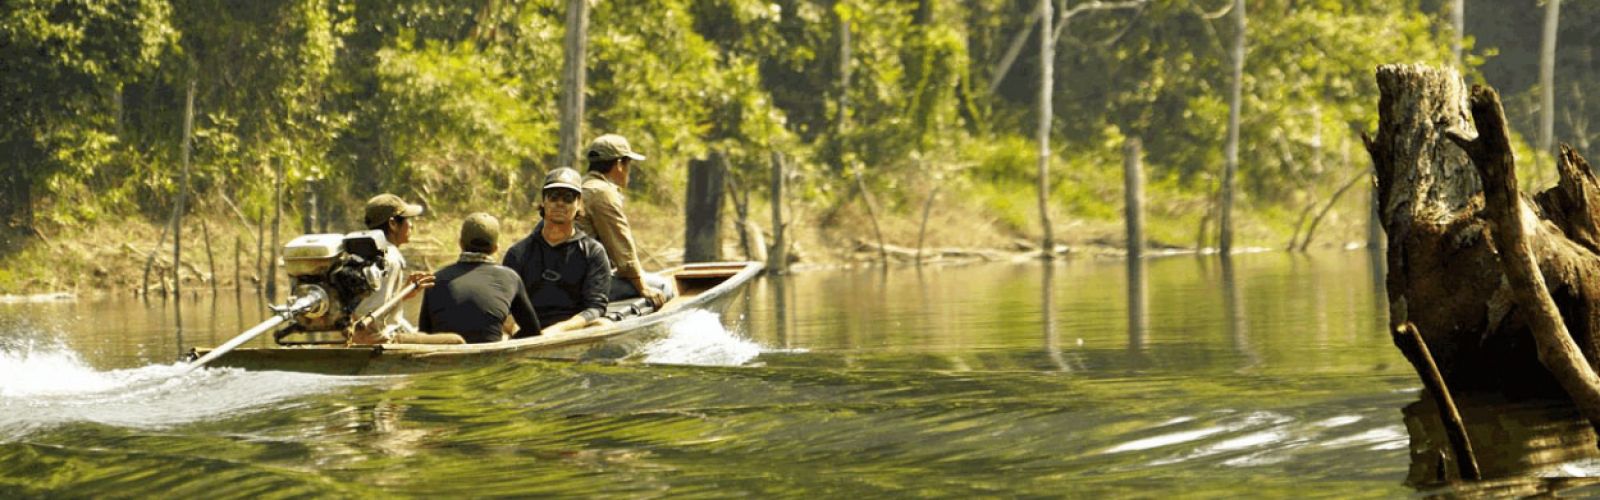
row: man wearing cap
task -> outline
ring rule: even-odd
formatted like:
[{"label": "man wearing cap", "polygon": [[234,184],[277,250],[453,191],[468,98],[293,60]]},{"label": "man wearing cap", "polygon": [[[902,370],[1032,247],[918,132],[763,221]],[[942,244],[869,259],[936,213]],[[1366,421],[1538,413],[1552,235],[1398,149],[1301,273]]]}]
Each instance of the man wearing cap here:
[{"label": "man wearing cap", "polygon": [[457,262],[435,272],[436,284],[423,295],[418,327],[428,332],[452,332],[460,335],[469,343],[495,342],[503,339],[508,317],[513,319],[524,335],[538,335],[541,328],[521,279],[513,269],[494,264],[492,257],[498,250],[499,223],[493,216],[482,212],[469,215],[462,224],[459,241],[462,252]]},{"label": "man wearing cap", "polygon": [[[387,244],[385,252],[383,270],[376,290],[359,303],[352,313],[354,318],[363,318],[398,294],[406,283],[414,283],[418,286],[401,300],[413,298],[420,290],[433,286],[433,276],[429,273],[415,272],[408,275],[404,271],[406,263],[398,247],[410,242],[412,229],[411,219],[423,214],[423,206],[408,203],[394,194],[384,193],[369,199],[365,207],[364,224],[368,230],[382,230]],[[382,315],[356,326],[352,343],[365,344],[387,343],[394,340],[397,334],[413,334],[418,330],[403,318],[401,308],[397,307]]]},{"label": "man wearing cap", "polygon": [[638,258],[637,246],[632,235],[628,219],[623,210],[624,198],[620,190],[628,186],[632,162],[646,160],[645,156],[634,152],[625,137],[614,134],[607,134],[596,138],[590,144],[585,155],[589,165],[589,173],[582,183],[583,194],[587,208],[577,221],[580,229],[595,236],[604,247],[614,269],[614,278],[609,299],[614,301],[646,296],[656,309],[676,294],[665,279],[643,271]]},{"label": "man wearing cap", "polygon": [[610,266],[603,247],[574,224],[584,206],[579,174],[574,170],[564,167],[549,171],[544,180],[539,208],[542,219],[530,235],[515,244],[507,251],[502,264],[516,272],[524,284],[544,333],[553,333],[608,322],[603,317],[612,280]]}]

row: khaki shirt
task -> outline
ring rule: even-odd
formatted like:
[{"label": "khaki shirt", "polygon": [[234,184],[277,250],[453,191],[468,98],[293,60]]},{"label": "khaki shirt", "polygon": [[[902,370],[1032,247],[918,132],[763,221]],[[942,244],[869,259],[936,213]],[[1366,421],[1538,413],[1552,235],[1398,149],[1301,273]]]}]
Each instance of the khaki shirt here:
[{"label": "khaki shirt", "polygon": [[595,237],[604,247],[608,257],[614,268],[614,278],[634,280],[640,277],[641,270],[636,243],[632,235],[629,222],[623,210],[624,198],[618,186],[598,172],[591,171],[586,176],[581,186],[583,191],[584,209],[576,221],[579,229]]},{"label": "khaki shirt", "polygon": [[[361,301],[352,312],[352,317],[358,319],[377,309],[400,291],[406,283],[405,261],[397,246],[389,245],[384,256],[386,263],[378,282],[378,288]],[[390,338],[397,333],[414,333],[418,330],[403,317],[403,307],[394,307],[387,314],[374,318],[374,326],[377,334]]]}]

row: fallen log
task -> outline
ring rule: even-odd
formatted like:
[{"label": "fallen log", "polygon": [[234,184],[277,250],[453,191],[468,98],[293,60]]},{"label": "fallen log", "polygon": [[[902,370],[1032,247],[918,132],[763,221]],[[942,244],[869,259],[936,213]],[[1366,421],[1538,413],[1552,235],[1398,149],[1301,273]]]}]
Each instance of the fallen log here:
[{"label": "fallen log", "polygon": [[1514,159],[1497,93],[1486,87],[1475,87],[1469,97],[1456,71],[1413,65],[1384,65],[1376,71],[1381,94],[1378,132],[1366,142],[1377,173],[1379,216],[1388,236],[1386,288],[1392,326],[1413,322],[1432,353],[1445,380],[1457,390],[1493,391],[1512,396],[1566,396],[1593,422],[1600,422],[1600,378],[1595,377],[1600,321],[1600,223],[1600,212],[1595,211],[1600,190],[1582,158],[1567,148],[1562,155],[1559,184],[1529,199],[1517,190]]}]

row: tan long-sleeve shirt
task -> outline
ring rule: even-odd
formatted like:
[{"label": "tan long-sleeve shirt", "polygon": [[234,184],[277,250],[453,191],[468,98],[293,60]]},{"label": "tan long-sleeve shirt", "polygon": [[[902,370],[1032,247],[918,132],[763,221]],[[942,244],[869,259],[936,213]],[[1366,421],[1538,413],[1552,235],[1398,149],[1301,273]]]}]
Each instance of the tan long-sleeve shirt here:
[{"label": "tan long-sleeve shirt", "polygon": [[630,224],[623,208],[625,200],[620,188],[600,173],[590,171],[582,183],[584,209],[576,223],[582,231],[594,236],[603,245],[614,268],[614,278],[636,280],[642,271],[636,244],[631,232]]}]

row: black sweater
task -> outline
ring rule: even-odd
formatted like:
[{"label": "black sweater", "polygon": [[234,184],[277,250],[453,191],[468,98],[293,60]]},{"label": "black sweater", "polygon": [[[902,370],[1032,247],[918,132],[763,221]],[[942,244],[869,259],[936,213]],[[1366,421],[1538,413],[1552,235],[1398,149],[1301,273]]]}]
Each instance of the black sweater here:
[{"label": "black sweater", "polygon": [[470,343],[477,343],[500,340],[504,321],[508,316],[514,318],[521,330],[519,336],[537,335],[541,328],[530,299],[518,275],[509,268],[480,260],[487,257],[480,254],[466,254],[462,260],[437,271],[435,286],[424,292],[418,327],[425,332],[457,332]]},{"label": "black sweater", "polygon": [[544,224],[542,220],[528,236],[515,244],[507,251],[502,263],[517,273],[522,280],[541,324],[549,326],[577,315],[592,320],[604,314],[611,280],[610,264],[602,245],[579,229],[568,239],[553,246],[547,243],[541,233]]}]

